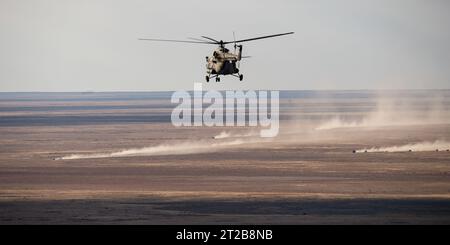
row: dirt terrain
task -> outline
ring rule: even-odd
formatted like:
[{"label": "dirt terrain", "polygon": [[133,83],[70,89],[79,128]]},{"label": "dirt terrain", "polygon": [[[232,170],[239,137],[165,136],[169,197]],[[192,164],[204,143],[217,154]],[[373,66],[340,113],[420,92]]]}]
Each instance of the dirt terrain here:
[{"label": "dirt terrain", "polygon": [[[176,128],[169,122],[172,105],[167,102],[167,94],[93,94],[59,95],[2,95],[0,102],[0,224],[303,224],[450,224],[450,144],[450,124],[446,117],[426,117],[429,108],[422,108],[423,103],[408,103],[418,106],[411,109],[407,120],[377,120],[369,114],[377,111],[375,98],[366,95],[318,96],[299,95],[282,98],[280,135],[272,139],[259,138],[259,128],[241,127],[202,127]],[[373,149],[407,145],[412,151],[365,151]],[[423,148],[424,142],[441,149],[431,150]],[[348,120],[370,118],[356,125]],[[346,120],[335,121],[335,115],[339,115]],[[441,115],[448,110],[440,108]]]}]

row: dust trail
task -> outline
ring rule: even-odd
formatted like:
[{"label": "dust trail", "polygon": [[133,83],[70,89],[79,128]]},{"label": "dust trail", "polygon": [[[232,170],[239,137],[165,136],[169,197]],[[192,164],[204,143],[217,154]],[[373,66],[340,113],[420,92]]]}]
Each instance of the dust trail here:
[{"label": "dust trail", "polygon": [[450,121],[450,102],[447,97],[439,94],[422,97],[404,98],[400,96],[391,95],[387,97],[380,93],[375,101],[374,111],[361,115],[363,117],[355,119],[347,117],[344,115],[337,115],[331,119],[320,124],[314,129],[319,130],[325,130],[343,128],[370,127],[401,126],[417,125],[448,124]]},{"label": "dust trail", "polygon": [[356,152],[358,153],[367,152],[406,152],[410,151],[414,152],[433,151],[448,151],[450,148],[450,142],[441,140],[437,140],[433,142],[427,141],[396,146],[373,148],[357,150]]},{"label": "dust trail", "polygon": [[229,133],[224,131],[219,134],[213,137],[215,139],[221,139],[230,137],[232,135]]},{"label": "dust trail", "polygon": [[395,116],[395,112],[378,112],[360,120],[346,120],[340,117],[336,117],[319,125],[319,126],[314,129],[319,130],[324,130],[344,128],[373,127],[400,126],[426,125],[437,124],[445,124],[449,122],[445,120],[441,120],[437,118],[428,118],[425,113],[423,118],[404,115],[404,113],[400,112]]},{"label": "dust trail", "polygon": [[221,133],[213,137],[213,139],[217,139],[234,138],[247,137],[258,136],[259,134],[251,132],[240,134],[234,134],[229,132],[223,131]]},{"label": "dust trail", "polygon": [[231,133],[226,131],[222,131],[219,135],[213,136],[213,139],[218,139],[235,138],[239,138],[248,137],[259,136],[259,134],[251,131],[246,133]]},{"label": "dust trail", "polygon": [[335,117],[330,120],[323,123],[314,129],[317,130],[325,130],[343,128],[347,128],[362,127],[372,125],[374,124],[368,123],[371,121],[364,121],[366,120],[358,121],[346,121],[341,118],[337,117]]},{"label": "dust trail", "polygon": [[54,160],[68,160],[79,159],[102,158],[127,157],[132,156],[150,156],[173,155],[182,155],[187,154],[206,153],[215,152],[221,150],[248,143],[252,143],[253,142],[238,140],[231,141],[223,142],[216,143],[207,141],[187,142],[183,142],[175,144],[165,144],[149,147],[137,148],[129,149],[108,153],[77,154],[74,154],[57,158]]}]

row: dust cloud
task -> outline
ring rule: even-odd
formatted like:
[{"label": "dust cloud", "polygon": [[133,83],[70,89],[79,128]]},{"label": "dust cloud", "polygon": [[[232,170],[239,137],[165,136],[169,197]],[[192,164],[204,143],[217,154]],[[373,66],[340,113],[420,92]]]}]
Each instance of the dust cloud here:
[{"label": "dust cloud", "polygon": [[150,156],[173,155],[181,155],[190,154],[207,153],[216,152],[216,151],[241,145],[248,142],[240,140],[232,140],[234,141],[217,142],[201,141],[183,142],[172,144],[163,144],[155,146],[148,147],[127,149],[114,152],[106,153],[78,154],[74,154],[57,158],[54,160],[70,160],[79,159],[102,158],[127,157],[136,156]]},{"label": "dust cloud", "polygon": [[441,140],[437,140],[433,142],[426,142],[428,141],[407,144],[395,146],[385,147],[378,147],[380,148],[373,147],[373,148],[357,150],[356,153],[371,152],[414,152],[437,151],[449,151],[450,147],[450,142]]},{"label": "dust cloud", "polygon": [[373,128],[391,126],[431,125],[434,124],[448,124],[450,121],[450,101],[445,95],[439,94],[423,97],[418,96],[406,98],[401,96],[397,96],[391,93],[387,96],[380,92],[374,102],[376,108],[370,112],[364,114],[358,118],[350,118],[344,115],[337,115],[321,123],[314,129],[319,130],[326,130],[344,128],[361,128],[366,127]]},{"label": "dust cloud", "polygon": [[244,133],[235,133],[224,131],[221,132],[221,133],[213,137],[213,139],[217,139],[234,138],[249,137],[258,136],[259,134],[252,131],[251,131]]}]

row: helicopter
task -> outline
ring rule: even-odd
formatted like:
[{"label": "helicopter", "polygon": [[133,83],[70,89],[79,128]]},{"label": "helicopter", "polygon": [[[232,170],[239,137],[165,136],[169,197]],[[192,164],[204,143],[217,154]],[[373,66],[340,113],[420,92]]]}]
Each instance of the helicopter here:
[{"label": "helicopter", "polygon": [[[294,32],[290,32],[278,34],[257,37],[239,40],[236,40],[235,36],[233,31],[234,41],[228,41],[218,40],[205,36],[201,36],[202,39],[196,38],[188,38],[192,40],[188,40],[157,39],[141,38],[138,40],[151,41],[174,42],[182,43],[207,44],[218,45],[219,47],[213,52],[211,57],[206,56],[206,68],[207,74],[205,78],[208,83],[211,78],[215,78],[216,82],[220,82],[220,75],[231,75],[237,77],[241,82],[243,79],[243,74],[239,71],[240,65],[240,61],[244,58],[248,58],[251,56],[243,56],[242,53],[243,46],[240,43],[262,39],[294,34]],[[232,43],[234,44],[234,52],[229,52],[231,51],[224,46]]]}]

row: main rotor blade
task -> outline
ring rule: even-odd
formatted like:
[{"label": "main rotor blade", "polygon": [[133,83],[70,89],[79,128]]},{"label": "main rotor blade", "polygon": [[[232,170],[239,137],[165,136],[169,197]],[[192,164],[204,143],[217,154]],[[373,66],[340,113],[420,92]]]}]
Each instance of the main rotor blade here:
[{"label": "main rotor blade", "polygon": [[212,41],[218,43],[220,43],[220,41],[214,39],[209,37],[203,36],[201,36],[201,37]]},{"label": "main rotor blade", "polygon": [[271,35],[258,37],[246,39],[239,40],[233,41],[224,42],[223,44],[236,43],[240,43],[250,41],[262,39],[276,37],[285,35],[294,34],[294,32],[287,32],[289,33],[284,33]]},{"label": "main rotor blade", "polygon": [[202,41],[195,41],[179,40],[162,39],[148,39],[140,38],[139,40],[151,41],[155,41],[170,42],[188,43],[205,44],[214,44],[216,45],[217,43]]},{"label": "main rotor blade", "polygon": [[188,39],[201,42],[205,42],[205,40],[197,38],[188,37],[187,39]]}]

